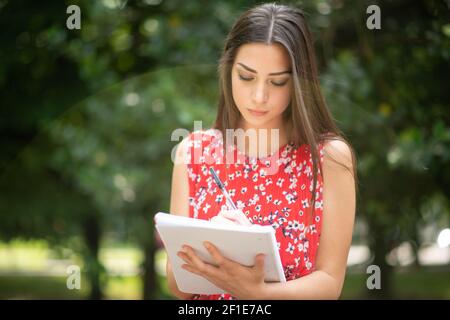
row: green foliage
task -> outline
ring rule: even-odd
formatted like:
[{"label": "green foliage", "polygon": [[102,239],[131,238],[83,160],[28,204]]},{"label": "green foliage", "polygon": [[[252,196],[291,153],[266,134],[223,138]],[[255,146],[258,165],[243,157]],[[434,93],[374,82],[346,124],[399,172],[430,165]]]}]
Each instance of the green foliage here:
[{"label": "green foliage", "polygon": [[[153,244],[152,216],[156,211],[168,211],[172,162],[170,154],[178,141],[171,141],[171,133],[178,128],[193,130],[193,120],[202,120],[204,128],[210,126],[215,116],[217,101],[217,62],[227,31],[241,12],[259,1],[111,1],[71,1],[80,6],[82,13],[82,30],[68,30],[65,26],[67,2],[47,2],[11,1],[0,4],[0,28],[8,31],[0,33],[0,93],[2,100],[0,111],[1,147],[0,164],[0,236],[2,240],[39,238],[48,240],[54,246],[68,246],[83,254],[87,267],[98,275],[102,269],[83,237],[93,219],[102,227],[97,233],[101,238],[136,242],[144,250]],[[330,109],[357,153],[359,179],[358,216],[369,224],[369,244],[381,261],[389,250],[405,240],[420,246],[416,231],[422,223],[432,221],[448,224],[450,189],[450,133],[448,75],[450,52],[450,26],[445,1],[402,1],[380,3],[383,29],[370,31],[365,27],[366,9],[373,1],[285,1],[305,9],[313,33],[322,74],[321,81]],[[439,207],[431,215],[429,207]]]}]

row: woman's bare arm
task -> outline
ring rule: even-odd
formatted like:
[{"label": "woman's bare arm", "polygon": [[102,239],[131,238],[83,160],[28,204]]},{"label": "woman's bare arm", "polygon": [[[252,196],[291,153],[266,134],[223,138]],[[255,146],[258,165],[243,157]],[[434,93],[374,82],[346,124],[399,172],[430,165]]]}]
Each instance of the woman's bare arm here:
[{"label": "woman's bare arm", "polygon": [[355,181],[353,175],[346,169],[332,161],[329,156],[353,170],[351,151],[343,141],[332,141],[325,145],[325,153],[323,167],[324,186],[323,195],[324,206],[321,235],[316,261],[316,270],[309,275],[284,283],[268,283],[264,292],[259,298],[268,299],[338,299],[341,293],[345,277],[349,249],[351,244],[356,207]]},{"label": "woman's bare arm", "polygon": [[[186,138],[178,146],[176,152],[175,161],[172,174],[171,196],[170,201],[170,213],[172,214],[184,216],[189,216],[189,189],[187,169],[186,161],[183,161],[186,151],[187,146],[186,143]],[[173,295],[180,299],[192,299],[193,294],[180,291],[177,286],[169,259],[167,259],[166,270],[169,289]]]}]

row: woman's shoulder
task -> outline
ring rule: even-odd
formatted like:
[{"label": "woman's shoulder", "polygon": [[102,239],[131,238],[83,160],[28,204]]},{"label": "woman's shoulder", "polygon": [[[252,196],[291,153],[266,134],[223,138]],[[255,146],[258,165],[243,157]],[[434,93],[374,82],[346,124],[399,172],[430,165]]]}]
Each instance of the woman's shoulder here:
[{"label": "woman's shoulder", "polygon": [[220,151],[222,144],[221,133],[219,129],[209,128],[211,129],[200,130],[196,130],[190,133],[183,139],[182,144],[184,145],[183,149],[187,152],[188,156],[191,161],[191,164],[202,164],[206,161],[214,161],[209,159],[210,157],[217,156],[217,154],[213,154],[212,150],[216,150],[218,146]]},{"label": "woman's shoulder", "polygon": [[354,158],[353,150],[350,144],[346,140],[341,137],[328,137],[321,142],[323,153],[323,158],[326,163],[333,163],[338,162],[349,168],[351,168],[353,164],[353,156]]},{"label": "woman's shoulder", "polygon": [[196,130],[188,134],[186,138],[188,144],[194,147],[206,146],[205,145],[205,143],[209,143],[213,141],[220,140],[221,140],[222,135],[220,130],[213,128],[208,128],[210,129]]},{"label": "woman's shoulder", "polygon": [[[316,144],[316,148],[321,163],[336,159],[340,162],[343,162],[347,164],[351,163],[352,156],[353,154],[351,145],[342,137],[333,133],[322,133],[318,138]],[[300,155],[309,158],[312,163],[312,157],[311,146],[308,144],[302,144],[297,148],[297,152],[300,152]]]},{"label": "woman's shoulder", "polygon": [[204,149],[207,144],[212,139],[210,138],[215,137],[218,135],[215,129],[207,129],[205,130],[195,130],[186,134],[177,146],[176,151],[175,161],[180,161],[180,159],[190,159],[188,163],[192,163],[192,155],[199,155],[196,149],[200,150]]}]

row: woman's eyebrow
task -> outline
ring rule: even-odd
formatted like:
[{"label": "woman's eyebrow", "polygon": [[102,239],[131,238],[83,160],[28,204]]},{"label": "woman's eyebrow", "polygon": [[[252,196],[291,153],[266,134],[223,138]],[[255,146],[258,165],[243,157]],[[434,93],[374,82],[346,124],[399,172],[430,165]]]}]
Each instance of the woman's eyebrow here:
[{"label": "woman's eyebrow", "polygon": [[[241,65],[242,67],[251,72],[257,74],[257,73],[258,72],[253,69],[249,67],[242,63],[238,62],[237,64]],[[279,75],[287,73],[290,74],[292,73],[291,70],[287,70],[287,71],[276,72],[268,74],[271,76],[274,75]]]}]

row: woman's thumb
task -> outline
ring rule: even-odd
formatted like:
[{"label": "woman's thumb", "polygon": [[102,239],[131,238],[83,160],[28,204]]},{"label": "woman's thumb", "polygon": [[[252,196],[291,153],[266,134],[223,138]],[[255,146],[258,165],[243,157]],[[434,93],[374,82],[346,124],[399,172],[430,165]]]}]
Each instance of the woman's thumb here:
[{"label": "woman's thumb", "polygon": [[265,258],[265,254],[258,254],[255,259],[255,269],[263,271],[264,269]]}]

